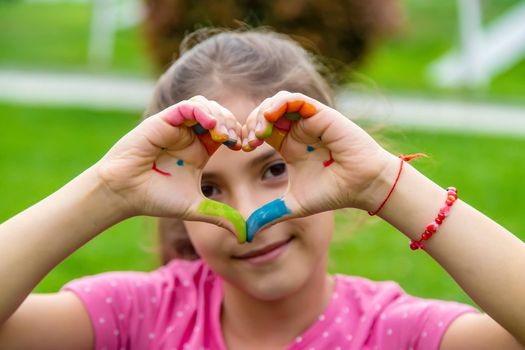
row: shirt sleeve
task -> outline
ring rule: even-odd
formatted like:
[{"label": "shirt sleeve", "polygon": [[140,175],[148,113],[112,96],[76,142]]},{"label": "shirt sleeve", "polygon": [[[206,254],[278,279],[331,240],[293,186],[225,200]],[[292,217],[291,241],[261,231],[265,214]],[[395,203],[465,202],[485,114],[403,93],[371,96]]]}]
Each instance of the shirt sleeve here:
[{"label": "shirt sleeve", "polygon": [[70,291],[76,294],[82,302],[87,311],[91,321],[95,338],[95,349],[109,350],[114,349],[129,348],[131,330],[138,327],[146,317],[139,300],[152,298],[151,288],[148,287],[148,274],[139,272],[108,272],[101,274],[79,278],[71,281],[63,286],[60,291]]},{"label": "shirt sleeve", "polygon": [[376,329],[379,348],[391,348],[394,342],[398,348],[413,350],[432,349],[439,349],[442,338],[450,324],[458,317],[466,313],[482,313],[472,306],[453,301],[420,298],[404,294],[387,306],[379,316],[376,326]]}]

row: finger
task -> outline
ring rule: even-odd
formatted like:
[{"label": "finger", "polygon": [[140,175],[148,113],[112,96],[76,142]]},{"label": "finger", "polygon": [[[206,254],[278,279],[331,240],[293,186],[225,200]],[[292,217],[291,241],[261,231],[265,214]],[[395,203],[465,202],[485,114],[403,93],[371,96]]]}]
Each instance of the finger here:
[{"label": "finger", "polygon": [[315,115],[320,108],[320,103],[313,99],[305,95],[298,93],[283,93],[275,96],[272,100],[271,106],[263,111],[266,120],[270,122],[276,122],[281,117],[286,114],[287,119],[292,120],[298,120],[302,118],[306,119]]},{"label": "finger", "polygon": [[247,237],[247,241],[251,242],[257,233],[264,228],[268,227],[282,221],[292,218],[302,216],[300,207],[292,195],[288,193],[282,197],[267,203],[253,212],[246,221]]},{"label": "finger", "polygon": [[196,221],[202,221],[215,224],[228,230],[236,236],[239,243],[243,243],[246,242],[246,224],[242,215],[236,210],[226,204],[208,199],[203,197],[201,201],[195,205],[188,215],[183,220]]},{"label": "finger", "polygon": [[241,131],[242,127],[233,114],[228,109],[213,101],[216,105],[224,119],[224,122],[228,131],[228,140],[222,143],[233,150],[240,150],[242,141],[241,135]]}]

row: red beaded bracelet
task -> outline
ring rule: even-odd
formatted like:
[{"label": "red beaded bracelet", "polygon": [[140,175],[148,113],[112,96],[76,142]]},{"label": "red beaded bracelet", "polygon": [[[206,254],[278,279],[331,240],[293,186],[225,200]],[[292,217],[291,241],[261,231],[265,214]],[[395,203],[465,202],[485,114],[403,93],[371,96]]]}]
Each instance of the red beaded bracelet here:
[{"label": "red beaded bracelet", "polygon": [[428,224],[425,230],[418,241],[412,240],[410,242],[410,247],[412,250],[416,250],[419,248],[425,250],[425,246],[421,241],[430,239],[432,235],[436,233],[438,228],[443,222],[449,214],[450,209],[455,202],[458,198],[457,189],[453,187],[447,187],[447,198],[444,206],[440,209],[438,214],[434,221]]}]

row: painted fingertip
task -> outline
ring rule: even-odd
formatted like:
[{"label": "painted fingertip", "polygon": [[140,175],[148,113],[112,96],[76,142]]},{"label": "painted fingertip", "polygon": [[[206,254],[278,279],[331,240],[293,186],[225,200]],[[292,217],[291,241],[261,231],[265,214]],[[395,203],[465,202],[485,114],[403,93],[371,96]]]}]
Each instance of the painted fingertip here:
[{"label": "painted fingertip", "polygon": [[231,147],[236,145],[237,143],[237,141],[228,140],[222,143],[228,147]]},{"label": "painted fingertip", "polygon": [[222,124],[217,127],[218,128],[210,129],[209,131],[212,138],[214,142],[222,143],[226,141],[228,141],[229,137],[227,128],[223,125]]},{"label": "painted fingertip", "polygon": [[222,217],[226,219],[232,223],[236,231],[236,235],[238,243],[242,243],[246,242],[247,235],[246,232],[246,224],[244,219],[240,213],[236,210],[232,208],[225,204],[207,199],[203,199],[197,208],[197,212],[201,214],[209,216]]},{"label": "painted fingertip", "polygon": [[196,106],[193,106],[193,115],[195,119],[199,124],[206,129],[211,129],[216,127],[217,121],[215,118],[209,115]]},{"label": "painted fingertip", "polygon": [[255,235],[262,227],[283,217],[292,213],[292,211],[287,207],[285,201],[281,198],[279,198],[266,204],[259,208],[250,215],[246,222],[247,234],[247,241],[250,242],[252,241]]},{"label": "painted fingertip", "polygon": [[284,102],[281,106],[274,111],[272,109],[274,108],[270,108],[265,111],[264,114],[265,119],[269,122],[272,123],[276,121],[286,112],[287,108],[287,104],[285,103]]},{"label": "painted fingertip", "polygon": [[192,127],[193,131],[198,135],[201,135],[209,131],[200,124],[198,123]]},{"label": "painted fingertip", "polygon": [[228,132],[228,134],[230,138],[230,140],[237,140],[238,138],[238,137],[236,133],[233,129],[229,129]]}]

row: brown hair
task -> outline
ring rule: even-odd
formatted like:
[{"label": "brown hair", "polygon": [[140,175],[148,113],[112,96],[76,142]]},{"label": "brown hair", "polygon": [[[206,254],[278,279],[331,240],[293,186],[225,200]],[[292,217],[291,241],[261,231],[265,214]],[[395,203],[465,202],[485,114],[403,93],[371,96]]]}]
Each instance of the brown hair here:
[{"label": "brown hair", "polygon": [[[267,28],[227,30],[205,28],[188,35],[181,44],[180,56],[158,80],[154,93],[144,117],[150,116],[182,100],[188,99],[196,95],[202,95],[209,99],[220,99],[220,91],[242,91],[243,95],[260,101],[282,90],[300,92],[330,106],[334,106],[334,99],[331,86],[332,80],[329,72],[317,57],[304,49],[296,42],[285,35],[273,32]],[[162,264],[174,258],[196,259],[198,256],[189,240],[183,221],[176,219],[163,218],[159,220],[159,241]]]}]

